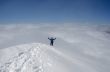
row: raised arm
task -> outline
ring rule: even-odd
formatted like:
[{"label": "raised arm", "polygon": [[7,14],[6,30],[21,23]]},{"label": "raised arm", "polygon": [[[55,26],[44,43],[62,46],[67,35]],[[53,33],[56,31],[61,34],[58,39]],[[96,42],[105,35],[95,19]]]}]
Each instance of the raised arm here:
[{"label": "raised arm", "polygon": [[56,39],[55,37],[54,40]]}]

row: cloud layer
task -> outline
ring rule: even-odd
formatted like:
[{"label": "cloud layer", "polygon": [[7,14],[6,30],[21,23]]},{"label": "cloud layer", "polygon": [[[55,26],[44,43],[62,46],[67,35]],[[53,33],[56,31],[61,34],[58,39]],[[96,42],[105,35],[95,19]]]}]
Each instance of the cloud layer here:
[{"label": "cloud layer", "polygon": [[34,24],[12,24],[8,25],[0,25],[0,57],[3,57],[3,53],[5,52],[1,51],[8,47],[22,44],[36,43],[41,43],[50,45],[49,44],[49,40],[46,38],[53,36],[51,37],[56,37],[55,43],[54,45],[57,50],[61,51],[65,54],[71,57],[79,60],[92,68],[97,70],[97,72],[105,72],[103,71],[109,72],[110,62],[110,42],[109,25],[90,25],[72,24],[62,24],[58,25],[54,24]]}]

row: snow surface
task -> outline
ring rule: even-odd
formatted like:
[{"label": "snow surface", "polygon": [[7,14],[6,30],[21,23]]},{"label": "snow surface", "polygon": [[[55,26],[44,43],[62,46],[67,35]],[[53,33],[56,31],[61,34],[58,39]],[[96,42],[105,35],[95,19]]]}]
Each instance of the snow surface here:
[{"label": "snow surface", "polygon": [[[85,66],[83,67],[84,66],[83,65],[80,61],[79,63],[78,60],[72,59],[67,56],[64,54],[60,52],[54,48],[44,44],[37,43],[33,43],[31,44],[27,44],[15,46],[16,47],[7,48],[5,51],[8,52],[6,51],[10,52],[9,51],[8,49],[10,49],[15,52],[14,50],[16,49],[16,53],[11,52],[14,54],[12,55],[8,55],[8,59],[9,58],[7,62],[1,65],[0,70],[0,72],[57,72],[55,71],[60,72],[71,72],[75,70],[76,72],[76,70],[80,72],[80,71],[84,72],[84,70],[82,69],[86,67]],[[88,68],[92,71],[90,71],[90,72],[94,71],[90,69],[92,68],[87,67],[86,68]],[[72,66],[72,64],[76,65],[77,66]],[[80,63],[82,64],[79,64]]]},{"label": "snow surface", "polygon": [[[29,24],[29,25],[22,24],[20,25],[0,25],[0,72],[110,72],[110,28],[109,30],[110,26],[108,25],[76,25],[72,24],[68,25],[69,24],[59,25],[52,25],[48,24],[42,25],[33,25]],[[57,38],[55,41],[54,46],[49,46],[48,36],[52,36]]]}]

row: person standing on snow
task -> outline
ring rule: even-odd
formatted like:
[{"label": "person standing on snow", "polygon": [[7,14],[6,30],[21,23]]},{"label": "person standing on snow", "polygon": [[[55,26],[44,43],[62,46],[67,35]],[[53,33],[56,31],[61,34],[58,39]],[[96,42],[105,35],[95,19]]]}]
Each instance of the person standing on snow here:
[{"label": "person standing on snow", "polygon": [[47,39],[51,40],[50,41],[50,46],[53,46],[54,40],[57,39],[52,37]]}]

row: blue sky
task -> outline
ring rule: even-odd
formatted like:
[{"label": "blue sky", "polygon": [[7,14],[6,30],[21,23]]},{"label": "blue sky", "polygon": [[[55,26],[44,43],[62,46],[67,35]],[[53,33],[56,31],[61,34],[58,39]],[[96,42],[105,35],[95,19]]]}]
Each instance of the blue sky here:
[{"label": "blue sky", "polygon": [[89,23],[105,23],[109,24],[110,22],[110,0],[0,0],[0,24],[9,23],[46,23],[50,22],[57,23],[68,22]]}]

